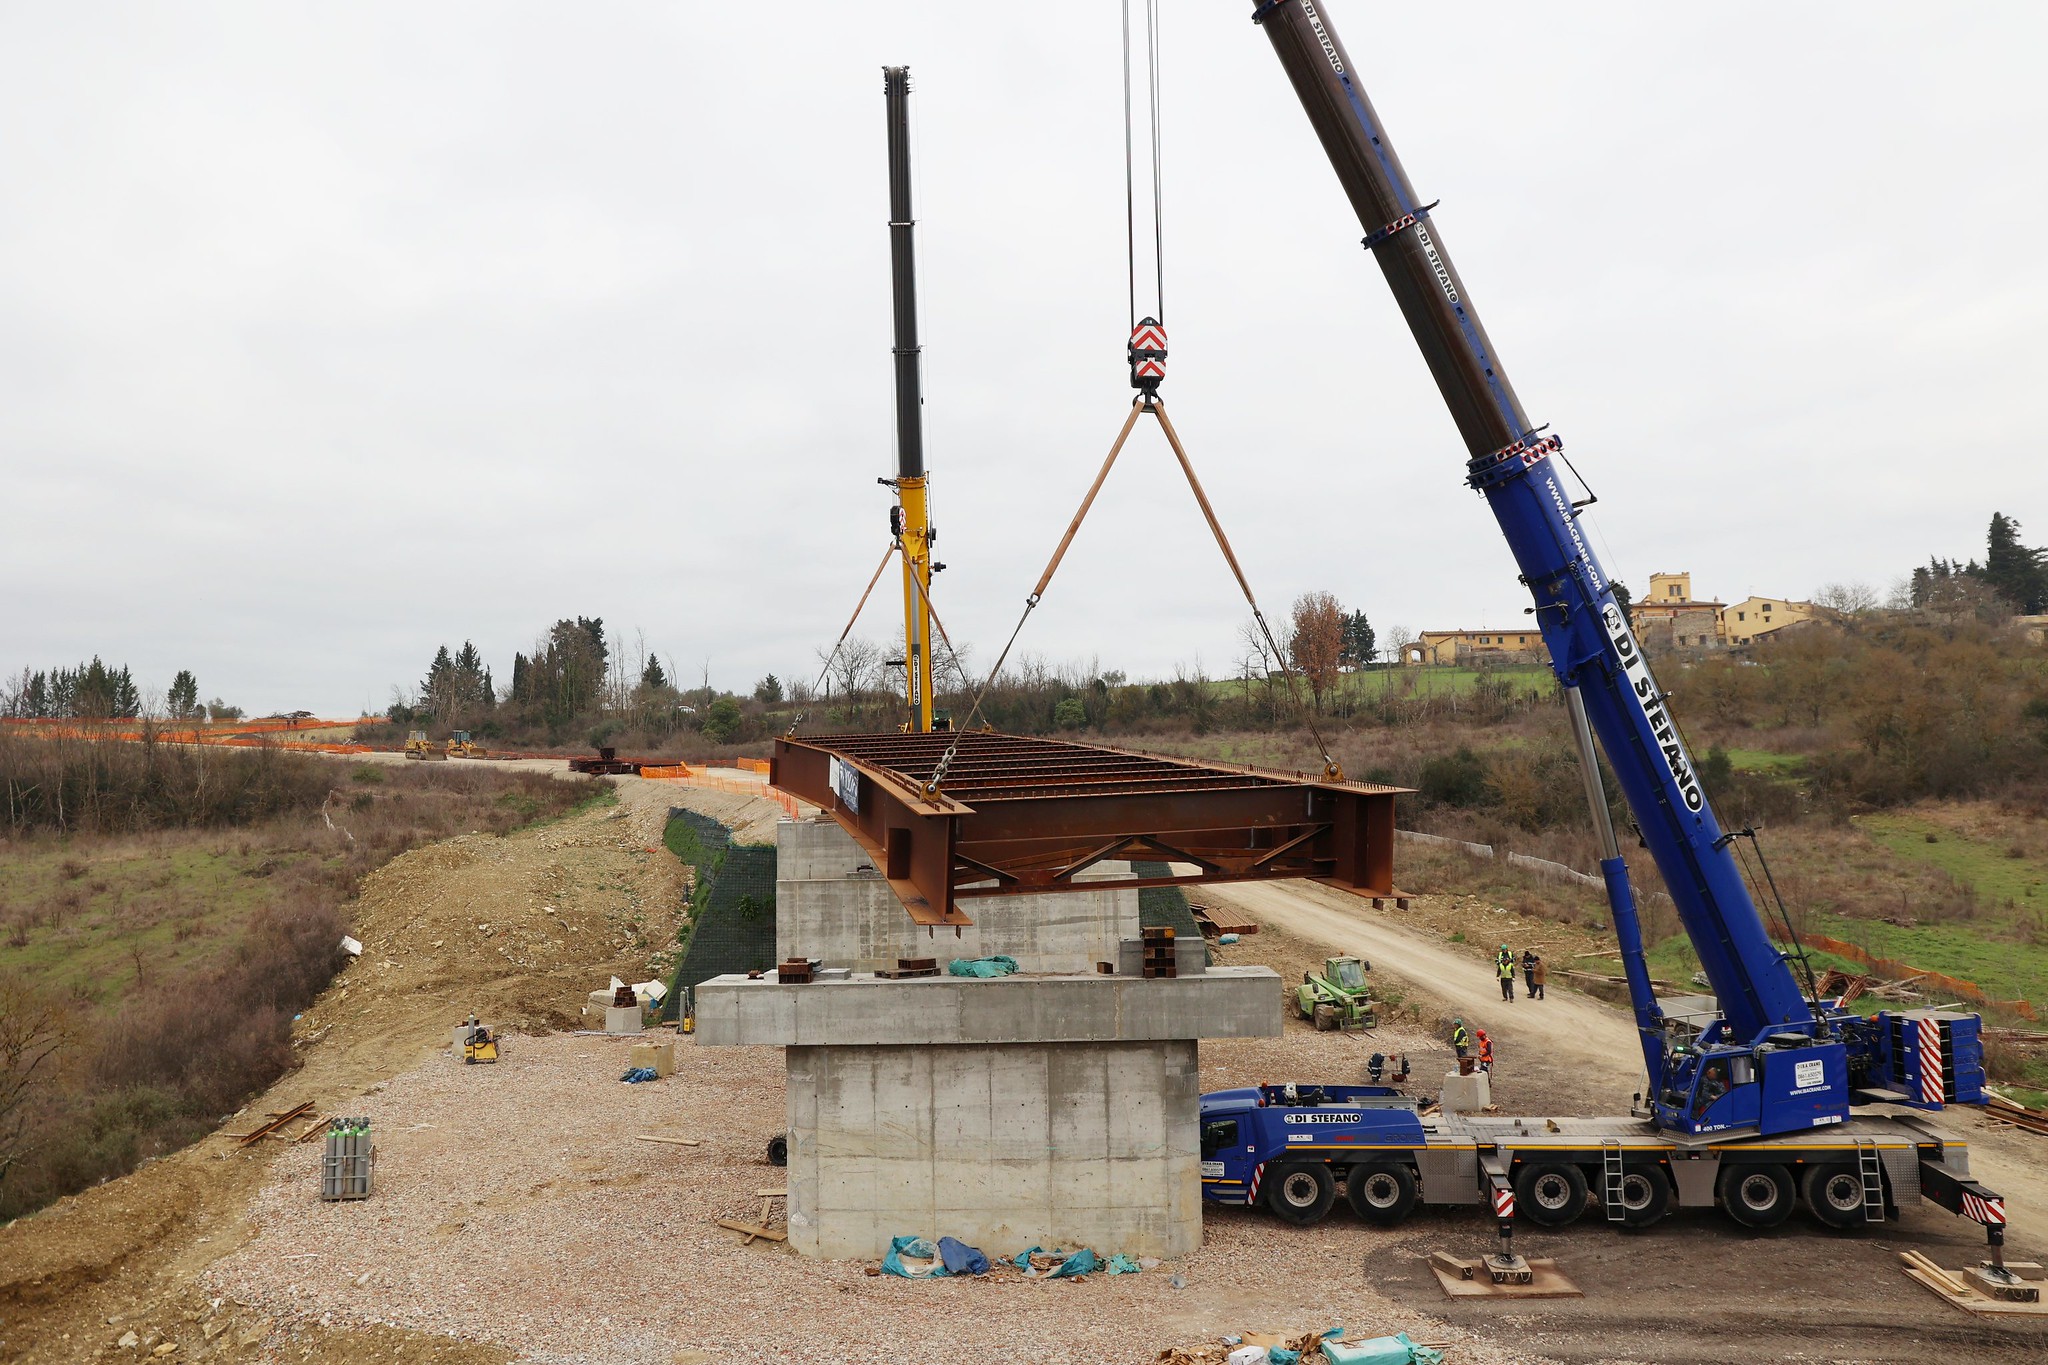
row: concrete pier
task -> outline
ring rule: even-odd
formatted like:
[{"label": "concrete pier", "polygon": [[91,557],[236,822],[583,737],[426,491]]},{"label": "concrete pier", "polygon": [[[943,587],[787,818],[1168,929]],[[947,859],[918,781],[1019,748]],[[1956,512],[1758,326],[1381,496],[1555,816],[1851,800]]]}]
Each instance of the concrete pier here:
[{"label": "concrete pier", "polygon": [[[1201,1242],[1197,1038],[1278,1035],[1281,1028],[1281,984],[1270,968],[1242,966],[1158,979],[1096,973],[1094,963],[1118,961],[1117,942],[1138,932],[1138,892],[1104,884],[1076,892],[971,901],[978,923],[960,936],[930,935],[911,921],[856,843],[832,822],[784,822],[778,830],[777,936],[779,954],[853,968],[852,978],[795,985],[728,975],[704,983],[697,992],[699,1045],[779,1044],[788,1048],[789,1244],[806,1255],[877,1257],[897,1235],[953,1236],[997,1255],[1037,1244],[1170,1257],[1193,1252]],[[887,980],[866,974],[901,957],[975,957],[1000,953],[1018,959],[1021,975]]]}]

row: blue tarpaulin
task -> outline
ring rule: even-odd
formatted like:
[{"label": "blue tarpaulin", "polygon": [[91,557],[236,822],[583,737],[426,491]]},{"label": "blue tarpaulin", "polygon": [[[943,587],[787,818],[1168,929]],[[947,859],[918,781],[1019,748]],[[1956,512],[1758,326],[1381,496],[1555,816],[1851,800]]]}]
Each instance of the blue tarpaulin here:
[{"label": "blue tarpaulin", "polygon": [[[948,1274],[947,1267],[938,1260],[938,1251],[928,1239],[911,1236],[900,1236],[892,1239],[890,1247],[883,1260],[882,1268],[885,1273],[907,1278],[923,1278],[942,1277]],[[905,1256],[918,1260],[928,1260],[934,1262],[928,1269],[914,1271],[906,1267],[903,1260]]]},{"label": "blue tarpaulin", "polygon": [[955,976],[992,978],[1015,973],[1020,970],[1019,965],[1012,957],[998,955],[975,959],[955,959],[949,962],[948,973]]},{"label": "blue tarpaulin", "polygon": [[642,1067],[628,1069],[621,1077],[620,1081],[628,1083],[637,1083],[653,1081],[658,1079],[658,1073],[654,1068]]},{"label": "blue tarpaulin", "polygon": [[990,1264],[986,1255],[978,1249],[967,1245],[948,1235],[940,1239],[937,1245],[938,1254],[947,1273],[954,1275],[980,1275],[988,1272]]},{"label": "blue tarpaulin", "polygon": [[1349,1343],[1325,1340],[1321,1349],[1329,1365],[1440,1365],[1442,1354],[1434,1349],[1416,1344],[1404,1332],[1392,1336],[1372,1338]]},{"label": "blue tarpaulin", "polygon": [[1047,1274],[1045,1278],[1060,1278],[1073,1277],[1090,1273],[1098,1269],[1099,1263],[1096,1254],[1091,1250],[1083,1248],[1068,1255],[1062,1263]]}]

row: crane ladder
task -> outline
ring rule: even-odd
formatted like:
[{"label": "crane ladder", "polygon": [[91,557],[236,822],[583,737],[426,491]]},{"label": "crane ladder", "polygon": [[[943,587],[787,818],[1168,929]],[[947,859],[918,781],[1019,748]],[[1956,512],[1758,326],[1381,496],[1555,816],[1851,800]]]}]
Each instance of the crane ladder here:
[{"label": "crane ladder", "polygon": [[1883,1189],[1883,1170],[1877,1144],[1872,1138],[1858,1138],[1856,1144],[1858,1156],[1859,1175],[1862,1187],[1864,1220],[1868,1224],[1881,1224],[1885,1217],[1885,1205]]},{"label": "crane ladder", "polygon": [[1621,1142],[1614,1137],[1602,1140],[1603,1187],[1602,1202],[1606,1218],[1609,1222],[1621,1222],[1625,1220],[1626,1212],[1623,1201],[1623,1183],[1624,1173]]}]

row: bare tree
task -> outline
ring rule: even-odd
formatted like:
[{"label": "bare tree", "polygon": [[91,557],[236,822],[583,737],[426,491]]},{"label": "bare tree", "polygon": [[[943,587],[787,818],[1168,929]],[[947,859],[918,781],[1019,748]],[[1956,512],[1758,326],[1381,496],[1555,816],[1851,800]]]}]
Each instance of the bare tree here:
[{"label": "bare tree", "polygon": [[830,662],[830,674],[838,683],[849,704],[858,713],[865,695],[882,666],[882,651],[873,641],[862,637],[849,637],[840,646]]},{"label": "bare tree", "polygon": [[0,979],[0,1180],[4,1180],[13,1165],[28,1153],[25,1136],[35,1100],[43,1090],[55,1084],[56,1058],[66,1038],[61,1016],[54,1004],[33,989],[23,977],[10,973]]},{"label": "bare tree", "polygon": [[1825,584],[1813,597],[1814,604],[1826,610],[1846,616],[1860,615],[1875,609],[1878,604],[1878,595],[1869,585],[1859,582]]}]

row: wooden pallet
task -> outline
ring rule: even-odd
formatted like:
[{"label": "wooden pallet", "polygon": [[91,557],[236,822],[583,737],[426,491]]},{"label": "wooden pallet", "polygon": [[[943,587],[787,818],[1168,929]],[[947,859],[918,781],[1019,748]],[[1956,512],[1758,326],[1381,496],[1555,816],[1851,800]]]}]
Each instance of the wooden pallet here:
[{"label": "wooden pallet", "polygon": [[1536,1299],[1583,1297],[1583,1291],[1558,1269],[1555,1261],[1547,1258],[1528,1258],[1526,1262],[1532,1275],[1528,1284],[1501,1284],[1493,1282],[1482,1258],[1464,1259],[1437,1252],[1430,1255],[1426,1262],[1447,1296],[1457,1298],[1480,1297]]},{"label": "wooden pallet", "polygon": [[[2015,1301],[1993,1297],[1978,1290],[1965,1274],[1946,1270],[1915,1249],[1899,1253],[1906,1274],[1958,1309],[1975,1314],[2048,1317],[2048,1303]],[[2032,1284],[2048,1287],[2041,1279],[2042,1266],[2029,1262],[2007,1262],[2007,1268]]]}]

